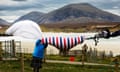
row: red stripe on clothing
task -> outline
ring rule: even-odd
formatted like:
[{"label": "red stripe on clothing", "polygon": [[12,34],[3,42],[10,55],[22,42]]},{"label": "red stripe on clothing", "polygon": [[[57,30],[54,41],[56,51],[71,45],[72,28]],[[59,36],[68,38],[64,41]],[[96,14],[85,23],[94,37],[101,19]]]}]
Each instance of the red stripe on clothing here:
[{"label": "red stripe on clothing", "polygon": [[66,38],[64,38],[64,48],[66,51]]},{"label": "red stripe on clothing", "polygon": [[80,42],[80,37],[78,37],[78,45]]},{"label": "red stripe on clothing", "polygon": [[71,37],[71,49],[73,46],[73,37]]},{"label": "red stripe on clothing", "polygon": [[58,37],[56,37],[56,47],[58,47]]},{"label": "red stripe on clothing", "polygon": [[49,44],[51,44],[51,37],[49,37]]}]

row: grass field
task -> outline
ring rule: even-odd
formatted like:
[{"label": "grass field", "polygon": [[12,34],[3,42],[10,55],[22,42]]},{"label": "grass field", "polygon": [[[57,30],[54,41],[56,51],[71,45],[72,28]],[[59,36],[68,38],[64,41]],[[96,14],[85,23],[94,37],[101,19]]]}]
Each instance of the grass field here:
[{"label": "grass field", "polygon": [[[86,66],[78,65],[65,64],[55,63],[44,63],[42,68],[41,71],[42,72],[115,72],[115,71],[114,67],[99,66],[95,66],[85,65]],[[0,61],[0,72],[20,72],[20,62],[18,61]],[[25,61],[24,69],[25,71],[23,72],[32,72],[32,68],[30,66],[30,61]]]},{"label": "grass field", "polygon": [[[114,23],[99,23],[101,24],[97,23],[99,24],[95,23],[81,24],[40,24],[40,29],[41,27],[42,32],[73,32],[77,33],[84,32],[92,32],[101,31],[99,30],[104,29],[104,24],[106,26],[108,26],[107,28],[111,31],[115,31],[120,29],[120,23],[116,23],[112,22]],[[1,30],[0,28],[0,33],[4,33],[6,29],[10,28],[7,26],[5,28],[4,26]],[[98,25],[103,26],[103,28],[97,28],[96,25],[100,26]],[[109,25],[114,25],[112,26],[109,27]]]}]

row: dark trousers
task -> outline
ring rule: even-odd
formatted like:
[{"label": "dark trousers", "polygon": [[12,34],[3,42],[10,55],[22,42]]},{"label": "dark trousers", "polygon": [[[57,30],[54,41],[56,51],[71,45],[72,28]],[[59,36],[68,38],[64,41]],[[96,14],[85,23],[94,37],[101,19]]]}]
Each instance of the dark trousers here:
[{"label": "dark trousers", "polygon": [[33,68],[33,72],[40,72],[39,69],[40,68]]},{"label": "dark trousers", "polygon": [[31,62],[31,67],[33,67],[33,72],[39,72],[39,69],[42,68],[42,58],[34,57],[33,58]]}]

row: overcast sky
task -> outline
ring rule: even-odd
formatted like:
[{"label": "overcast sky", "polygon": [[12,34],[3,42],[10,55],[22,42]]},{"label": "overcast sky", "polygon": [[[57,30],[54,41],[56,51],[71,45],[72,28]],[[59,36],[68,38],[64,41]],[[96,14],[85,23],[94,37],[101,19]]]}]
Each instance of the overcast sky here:
[{"label": "overcast sky", "polygon": [[96,7],[106,11],[110,12],[114,14],[116,14],[120,16],[120,0],[0,0],[0,18],[4,19],[8,21],[13,21],[19,17],[32,11],[37,11],[46,13],[59,8],[64,6],[65,5],[75,3],[89,3]]}]

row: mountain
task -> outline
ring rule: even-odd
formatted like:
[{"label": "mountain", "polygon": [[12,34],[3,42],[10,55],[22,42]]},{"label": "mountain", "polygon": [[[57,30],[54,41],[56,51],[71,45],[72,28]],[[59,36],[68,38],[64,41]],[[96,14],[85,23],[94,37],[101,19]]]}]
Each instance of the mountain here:
[{"label": "mountain", "polygon": [[0,19],[0,26],[6,26],[10,25],[10,23],[2,19]]},{"label": "mountain", "polygon": [[79,3],[77,4],[73,4],[67,5],[63,7],[58,9],[45,14],[37,13],[32,12],[32,16],[31,13],[28,14],[21,17],[19,20],[30,19],[32,18],[33,21],[35,21],[40,24],[53,23],[59,22],[61,23],[65,22],[66,23],[72,23],[70,22],[77,23],[82,23],[86,22],[84,23],[93,22],[120,22],[120,16],[115,15],[111,13],[104,11],[101,10],[87,3]]},{"label": "mountain", "polygon": [[[83,23],[85,23],[83,24],[92,22],[96,23],[100,23],[109,22],[109,21],[101,19],[94,18],[86,17],[81,17],[77,18],[71,18],[67,19],[57,22],[58,23],[63,23],[74,24],[79,23],[77,24]],[[56,22],[55,21],[55,23],[56,23]]]},{"label": "mountain", "polygon": [[[73,19],[78,18],[76,19],[80,18],[79,19],[82,17],[87,18],[86,21],[87,22],[88,17],[90,19],[91,18],[92,19],[104,21],[112,21],[113,22],[120,21],[120,17],[116,15],[103,11],[87,3],[81,3],[83,4],[79,3],[81,4],[71,4],[63,7],[57,10],[51,12],[47,14],[46,13],[45,19],[47,20],[43,20],[44,22],[42,23],[49,23],[62,21],[66,19],[67,19],[67,20],[72,18]],[[81,20],[80,20],[81,22],[83,21]]]},{"label": "mountain", "polygon": [[32,12],[31,12],[27,14],[22,16],[18,19],[14,22],[16,22],[22,20],[31,20],[37,22],[35,23],[39,23],[39,22],[41,18],[41,17],[45,14],[40,12],[34,11]]}]

